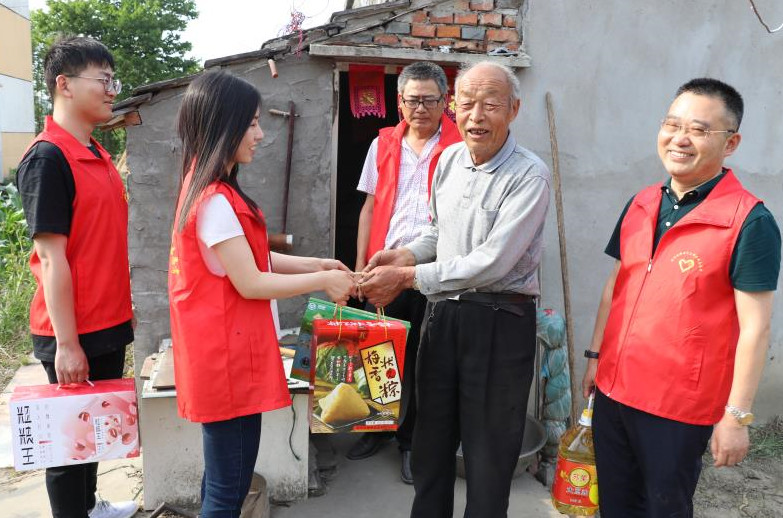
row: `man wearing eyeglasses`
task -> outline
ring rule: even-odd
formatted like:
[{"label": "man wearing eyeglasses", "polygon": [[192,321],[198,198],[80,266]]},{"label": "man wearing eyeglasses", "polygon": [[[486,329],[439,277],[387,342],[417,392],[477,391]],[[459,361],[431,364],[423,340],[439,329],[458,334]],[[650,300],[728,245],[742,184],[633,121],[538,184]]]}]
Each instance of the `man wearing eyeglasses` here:
[{"label": "man wearing eyeglasses", "polygon": [[[112,118],[112,102],[122,87],[115,77],[113,56],[105,46],[91,38],[71,37],[55,42],[44,58],[44,75],[53,103],[53,113],[45,119],[44,129],[35,139],[20,163],[16,179],[34,246],[30,264],[38,286],[31,304],[30,325],[35,356],[41,361],[50,382],[64,385],[92,380],[122,378],[126,347],[133,339],[127,240],[128,207],[125,189],[108,153],[90,136],[97,125]],[[96,498],[98,463],[88,463],[46,469],[46,484],[53,516],[57,518],[126,518],[136,513],[137,505],[131,501],[112,504]]]},{"label": "man wearing eyeglasses", "polygon": [[617,261],[603,290],[583,381],[584,396],[596,389],[593,428],[602,517],[693,516],[692,499],[701,470],[701,458],[709,443],[716,466],[734,466],[746,456],[749,447],[748,426],[753,420],[752,407],[767,352],[773,297],[780,269],[781,239],[775,220],[759,199],[743,188],[731,169],[724,167],[724,160],[735,152],[742,138],[738,132],[743,113],[743,99],[733,87],[714,79],[695,79],[681,86],[658,132],[658,154],[670,179],[644,189],[627,204],[605,251]]},{"label": "man wearing eyeglasses", "polygon": [[[405,66],[398,78],[398,105],[403,119],[397,126],[382,129],[376,139],[371,143],[357,189],[367,195],[360,214],[357,243],[356,271],[361,271],[372,256],[379,251],[404,246],[416,239],[428,223],[428,203],[433,171],[443,150],[450,145],[461,140],[456,126],[444,113],[448,88],[446,75],[438,65],[427,62],[418,62]],[[401,478],[407,485],[412,483],[410,460],[411,440],[416,417],[416,403],[414,395],[416,361],[421,324],[427,299],[415,290],[409,289],[404,291],[385,307],[385,315],[411,322],[406,347],[403,385],[403,398],[400,409],[400,425],[395,435],[402,455]],[[371,457],[391,438],[391,433],[364,433],[346,456],[353,460]]]},{"label": "man wearing eyeglasses", "polygon": [[447,147],[439,161],[433,179],[430,206],[431,220],[420,237],[405,247],[379,252],[371,258],[360,285],[370,302],[382,306],[401,289],[414,288],[427,296],[429,310],[419,346],[416,393],[419,412],[414,432],[412,458],[415,495],[411,511],[411,518],[451,518],[454,510],[455,455],[460,442],[465,462],[467,497],[465,517],[506,518],[512,477],[519,455],[525,428],[527,402],[534,370],[535,342],[535,299],[539,294],[537,270],[541,256],[544,224],[549,202],[549,170],[537,156],[517,143],[509,128],[521,106],[521,85],[511,69],[496,62],[480,62],[460,71],[455,84],[457,125],[464,142]]}]

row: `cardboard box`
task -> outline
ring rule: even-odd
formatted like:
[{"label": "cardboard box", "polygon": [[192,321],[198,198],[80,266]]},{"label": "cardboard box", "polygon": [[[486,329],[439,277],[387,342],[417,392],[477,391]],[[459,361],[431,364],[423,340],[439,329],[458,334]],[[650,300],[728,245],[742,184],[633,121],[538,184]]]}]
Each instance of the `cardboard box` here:
[{"label": "cardboard box", "polygon": [[313,322],[311,376],[313,380],[311,423],[311,433],[320,433],[395,431],[398,427],[405,356],[406,341],[408,328],[402,322],[389,320],[382,321],[328,320],[318,319]]},{"label": "cardboard box", "polygon": [[[313,379],[311,377],[311,346],[313,322],[319,319],[333,319],[338,317],[337,307],[334,303],[312,297],[308,301],[302,317],[297,345],[288,346],[296,349],[291,374],[291,378],[309,382],[312,388]],[[375,313],[345,306],[339,310],[339,317],[343,320],[377,320],[379,316]],[[386,320],[400,322],[409,330],[410,323],[402,320],[386,317]]]},{"label": "cardboard box", "polygon": [[67,465],[88,463],[111,459],[137,457],[139,453],[138,412],[134,380],[129,378],[94,382],[94,387],[84,383],[77,386],[60,387],[56,384],[21,387],[16,387],[10,399],[9,409],[12,432],[12,443],[15,470],[20,471]]}]

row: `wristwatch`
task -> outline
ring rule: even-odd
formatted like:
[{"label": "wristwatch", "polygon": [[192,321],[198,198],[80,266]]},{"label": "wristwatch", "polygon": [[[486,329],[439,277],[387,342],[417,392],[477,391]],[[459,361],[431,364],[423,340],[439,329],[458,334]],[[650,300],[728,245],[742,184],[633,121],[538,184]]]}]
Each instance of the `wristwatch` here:
[{"label": "wristwatch", "polygon": [[746,412],[738,408],[733,406],[727,405],[725,408],[725,412],[733,416],[741,426],[747,426],[753,423],[754,419],[754,414],[750,412]]},{"label": "wristwatch", "polygon": [[589,349],[588,349],[584,351],[584,355],[586,358],[593,359],[598,359],[599,357],[599,352],[596,352]]}]

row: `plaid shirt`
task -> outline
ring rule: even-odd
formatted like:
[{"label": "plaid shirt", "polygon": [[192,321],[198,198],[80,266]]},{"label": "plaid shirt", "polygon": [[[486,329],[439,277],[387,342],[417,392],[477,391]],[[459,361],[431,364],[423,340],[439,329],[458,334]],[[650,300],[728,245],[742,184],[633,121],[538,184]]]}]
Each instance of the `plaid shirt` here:
[{"label": "plaid shirt", "polygon": [[[416,239],[429,222],[427,181],[430,161],[435,147],[440,138],[441,128],[428,140],[418,157],[403,137],[397,193],[385,243],[385,249],[392,249],[404,246]],[[378,138],[376,137],[369,148],[357,189],[367,194],[374,195],[378,179],[377,158]]]}]

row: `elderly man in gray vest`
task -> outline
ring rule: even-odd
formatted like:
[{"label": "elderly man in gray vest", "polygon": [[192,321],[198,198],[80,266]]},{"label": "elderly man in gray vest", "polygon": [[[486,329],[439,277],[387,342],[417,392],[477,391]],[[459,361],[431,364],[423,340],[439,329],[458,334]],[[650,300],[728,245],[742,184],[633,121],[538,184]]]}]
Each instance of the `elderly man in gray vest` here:
[{"label": "elderly man in gray vest", "polygon": [[369,302],[383,307],[403,289],[414,288],[428,297],[428,307],[418,355],[416,393],[419,412],[413,435],[412,465],[415,493],[411,518],[443,518],[452,516],[456,449],[462,443],[466,469],[467,493],[466,516],[506,517],[511,479],[521,447],[535,351],[535,298],[540,294],[536,271],[540,261],[543,227],[549,202],[550,180],[548,169],[536,155],[518,145],[508,129],[520,108],[520,85],[510,68],[491,62],[482,62],[460,72],[456,81],[457,126],[464,141],[445,149],[434,172],[430,204],[431,223],[419,238],[402,248],[380,251],[371,258],[360,285]]}]

